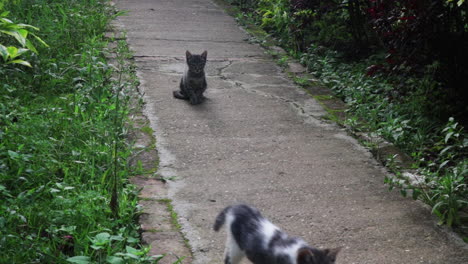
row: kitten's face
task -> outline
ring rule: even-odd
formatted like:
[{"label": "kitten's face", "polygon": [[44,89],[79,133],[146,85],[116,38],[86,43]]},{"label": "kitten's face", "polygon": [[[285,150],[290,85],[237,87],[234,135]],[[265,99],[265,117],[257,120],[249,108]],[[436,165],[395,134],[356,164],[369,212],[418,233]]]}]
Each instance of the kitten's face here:
[{"label": "kitten's face", "polygon": [[297,263],[300,264],[334,264],[336,260],[336,257],[341,248],[329,249],[319,250],[321,249],[314,249],[306,247],[305,248],[301,248],[298,252]]},{"label": "kitten's face", "polygon": [[186,55],[187,63],[189,70],[194,73],[201,73],[204,69],[206,63],[207,55],[207,51],[205,51],[200,55],[193,55],[188,51],[186,51]]}]

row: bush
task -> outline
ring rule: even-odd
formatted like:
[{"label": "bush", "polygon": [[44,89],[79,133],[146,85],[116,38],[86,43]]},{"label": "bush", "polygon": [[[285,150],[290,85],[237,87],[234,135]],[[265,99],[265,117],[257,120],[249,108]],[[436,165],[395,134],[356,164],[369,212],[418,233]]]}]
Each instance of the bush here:
[{"label": "bush", "polygon": [[445,86],[443,92],[447,100],[440,103],[455,102],[460,106],[453,111],[467,111],[466,104],[468,100],[468,90],[466,86],[468,71],[468,53],[466,49],[468,45],[468,3],[459,0],[460,5],[438,0],[383,0],[379,1],[371,0],[371,6],[368,10],[370,21],[383,46],[387,51],[386,63],[391,74],[416,75],[420,76],[424,74],[427,65],[438,65],[433,74],[434,78]]}]

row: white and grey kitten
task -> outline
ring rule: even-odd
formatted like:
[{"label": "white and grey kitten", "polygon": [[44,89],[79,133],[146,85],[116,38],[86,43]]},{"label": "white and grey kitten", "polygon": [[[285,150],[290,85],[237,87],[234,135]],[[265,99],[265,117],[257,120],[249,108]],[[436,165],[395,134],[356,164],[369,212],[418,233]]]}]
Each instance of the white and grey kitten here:
[{"label": "white and grey kitten", "polygon": [[329,249],[319,249],[308,246],[306,242],[299,238],[290,237],[276,226],[262,216],[258,210],[247,205],[242,204],[226,207],[217,217],[214,226],[214,230],[218,231],[225,222],[228,235],[224,259],[224,264],[238,264],[245,255],[253,264],[331,264],[335,263],[336,257],[341,248]]}]

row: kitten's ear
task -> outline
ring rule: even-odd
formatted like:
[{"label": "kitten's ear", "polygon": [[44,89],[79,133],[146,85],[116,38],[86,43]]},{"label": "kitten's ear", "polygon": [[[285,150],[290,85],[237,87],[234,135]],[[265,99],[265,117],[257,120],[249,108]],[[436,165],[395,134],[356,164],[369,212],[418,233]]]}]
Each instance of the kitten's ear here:
[{"label": "kitten's ear", "polygon": [[207,51],[204,51],[201,55],[201,56],[205,61],[207,57]]},{"label": "kitten's ear", "polygon": [[304,248],[299,249],[297,255],[297,263],[299,264],[303,264],[312,263],[313,257],[314,255],[311,249],[307,247],[302,247]]},{"label": "kitten's ear", "polygon": [[189,59],[193,56],[192,55],[187,49],[186,54],[186,58]]},{"label": "kitten's ear", "polygon": [[328,257],[331,261],[335,262],[336,260],[337,255],[340,251],[342,248],[343,247],[339,247],[337,248],[329,249],[325,249],[324,252]]}]

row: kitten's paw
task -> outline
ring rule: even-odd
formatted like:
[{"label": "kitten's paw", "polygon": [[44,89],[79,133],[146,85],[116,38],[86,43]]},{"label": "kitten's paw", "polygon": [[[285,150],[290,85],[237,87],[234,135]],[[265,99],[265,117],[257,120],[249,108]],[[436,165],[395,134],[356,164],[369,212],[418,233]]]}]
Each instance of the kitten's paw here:
[{"label": "kitten's paw", "polygon": [[202,101],[200,98],[196,97],[190,97],[190,104],[195,105],[200,104]]},{"label": "kitten's paw", "polygon": [[173,91],[173,96],[178,99],[186,100],[189,98],[185,95],[180,91]]}]

